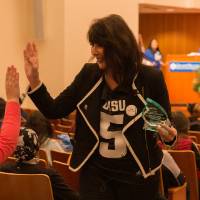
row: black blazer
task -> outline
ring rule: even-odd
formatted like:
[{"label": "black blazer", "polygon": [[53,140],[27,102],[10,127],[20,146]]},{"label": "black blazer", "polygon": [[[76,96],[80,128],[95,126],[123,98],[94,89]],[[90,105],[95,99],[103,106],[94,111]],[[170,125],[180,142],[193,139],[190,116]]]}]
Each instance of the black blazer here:
[{"label": "black blazer", "polygon": [[[100,100],[103,83],[102,73],[96,64],[85,64],[81,71],[75,78],[73,82],[57,97],[53,99],[48,92],[44,84],[38,89],[29,95],[33,102],[46,117],[52,119],[64,117],[77,108],[76,127],[76,132],[74,144],[74,148],[70,165],[70,169],[74,171],[78,170],[86,163],[97,148],[99,144],[100,106]],[[142,109],[144,108],[145,98],[150,97],[162,105],[170,116],[170,105],[166,85],[161,71],[154,69],[154,68],[142,65],[135,81],[135,86],[133,86],[133,90],[137,88],[140,94],[132,93],[132,97],[137,104],[138,114],[132,118],[126,115],[125,121],[125,125],[122,131],[123,136],[126,142],[128,148],[139,167],[144,177],[147,177],[155,173],[161,166],[162,152],[157,145],[155,134],[150,133],[146,133],[143,129],[144,122],[141,116]]]}]

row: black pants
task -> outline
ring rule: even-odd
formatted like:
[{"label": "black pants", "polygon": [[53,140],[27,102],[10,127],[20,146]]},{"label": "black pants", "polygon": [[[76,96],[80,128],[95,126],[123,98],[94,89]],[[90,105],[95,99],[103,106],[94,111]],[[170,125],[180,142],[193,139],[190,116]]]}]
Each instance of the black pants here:
[{"label": "black pants", "polygon": [[91,167],[84,167],[81,172],[80,181],[80,192],[81,200],[154,200],[156,199],[156,195],[158,195],[159,177],[159,173],[155,173],[157,174],[153,176],[148,177],[150,178],[144,179],[140,174],[139,176],[135,176],[131,182],[132,183],[123,182],[116,180],[111,177],[107,176],[106,177],[104,173],[98,172],[100,171],[95,168]]}]

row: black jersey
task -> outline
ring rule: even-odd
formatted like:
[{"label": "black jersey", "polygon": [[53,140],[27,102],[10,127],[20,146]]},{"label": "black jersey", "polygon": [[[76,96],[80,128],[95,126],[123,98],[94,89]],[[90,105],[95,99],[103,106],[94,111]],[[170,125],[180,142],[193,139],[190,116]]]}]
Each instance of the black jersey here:
[{"label": "black jersey", "polygon": [[109,176],[110,178],[117,179],[121,181],[131,181],[131,177],[136,175],[141,175],[139,168],[136,162],[132,158],[131,154],[127,147],[124,136],[122,134],[122,130],[124,126],[124,115],[128,116],[132,118],[136,116],[141,109],[142,108],[138,109],[137,102],[137,96],[133,96],[136,98],[135,104],[133,103],[129,104],[129,102],[134,102],[132,93],[137,92],[130,88],[117,87],[113,92],[105,84],[102,93],[101,99],[100,120],[100,141],[99,146],[95,153],[93,157],[92,162],[94,166],[103,170],[105,176]]}]

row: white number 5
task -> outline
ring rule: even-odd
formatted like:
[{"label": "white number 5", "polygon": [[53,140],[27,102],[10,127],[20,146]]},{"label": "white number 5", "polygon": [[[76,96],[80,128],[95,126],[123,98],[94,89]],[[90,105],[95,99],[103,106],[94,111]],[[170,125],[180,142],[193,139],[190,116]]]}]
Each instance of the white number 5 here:
[{"label": "white number 5", "polygon": [[123,114],[115,115],[109,115],[105,113],[101,112],[101,116],[100,133],[101,137],[105,139],[105,141],[101,142],[100,143],[99,151],[102,156],[108,158],[119,158],[125,156],[127,152],[126,144],[123,138],[122,133],[122,128],[124,115]]}]

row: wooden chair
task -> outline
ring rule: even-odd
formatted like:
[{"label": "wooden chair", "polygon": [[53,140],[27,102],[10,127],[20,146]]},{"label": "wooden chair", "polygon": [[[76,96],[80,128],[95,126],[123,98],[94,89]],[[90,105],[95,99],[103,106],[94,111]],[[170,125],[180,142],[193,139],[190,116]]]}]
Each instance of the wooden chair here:
[{"label": "wooden chair", "polygon": [[75,122],[76,116],[76,110],[75,110],[69,114],[66,118],[72,120],[74,120]]},{"label": "wooden chair", "polygon": [[44,169],[48,168],[48,166],[47,161],[43,159],[39,159],[38,161],[41,168],[46,168]]},{"label": "wooden chair", "polygon": [[[48,166],[47,162],[45,161],[47,160],[42,159],[38,159],[38,163],[41,168],[46,169]],[[16,158],[12,157],[8,157],[4,163],[4,164],[7,163],[14,163],[12,164],[16,163]]]},{"label": "wooden chair", "polygon": [[43,149],[39,149],[38,154],[39,159],[43,159],[44,160],[48,163],[48,157],[46,151]]},{"label": "wooden chair", "polygon": [[51,184],[50,180],[48,176],[44,174],[20,174],[8,173],[0,172],[0,199],[3,200],[54,200],[53,196]]},{"label": "wooden chair", "polygon": [[64,178],[66,184],[72,189],[76,191],[79,191],[79,172],[71,172],[73,171],[69,170],[69,166],[68,164],[57,161],[54,160],[52,163],[53,168],[61,174]]},{"label": "wooden chair", "polygon": [[[168,189],[168,200],[186,200],[186,189],[187,183],[183,184],[182,186],[172,187]],[[160,181],[159,188],[160,194],[164,196],[165,195],[164,191],[163,178],[162,174],[162,170],[160,168]]]},{"label": "wooden chair", "polygon": [[[54,130],[53,133],[55,138],[58,136],[56,135],[65,134],[66,134],[66,132],[57,130]],[[75,135],[75,133],[73,132],[68,132],[68,134],[71,140],[72,139],[73,139]]]},{"label": "wooden chair", "polygon": [[65,118],[62,118],[60,122],[62,125],[71,126],[73,125],[73,120]]},{"label": "wooden chair", "polygon": [[200,152],[200,144],[196,144],[196,145],[198,148]]},{"label": "wooden chair", "polygon": [[51,150],[50,152],[52,160],[53,161],[54,160],[59,161],[64,163],[69,164],[71,156],[71,151],[70,153],[64,152],[66,153]]},{"label": "wooden chair", "polygon": [[66,132],[57,130],[53,130],[53,134],[58,135],[62,134],[66,134]]},{"label": "wooden chair", "polygon": [[197,139],[197,143],[200,144],[200,131],[188,131],[189,136],[196,136]]},{"label": "wooden chair", "polygon": [[198,200],[199,198],[199,193],[198,182],[197,171],[195,154],[193,151],[189,150],[168,150],[180,168],[183,173],[186,177],[186,180],[189,185],[190,193],[190,200]]},{"label": "wooden chair", "polygon": [[189,135],[189,137],[193,142],[198,143],[198,141],[197,137],[193,135]]},{"label": "wooden chair", "polygon": [[182,186],[170,188],[168,190],[168,200],[186,200],[186,189],[187,183],[184,183]]},{"label": "wooden chair", "polygon": [[75,128],[76,122],[75,120],[71,119],[62,118],[60,123],[62,124],[60,125],[64,125],[71,128],[69,129],[68,133],[71,132],[75,132]]},{"label": "wooden chair", "polygon": [[62,131],[68,133],[68,132],[72,132],[72,126],[70,125],[57,124],[55,128],[57,130]]}]

